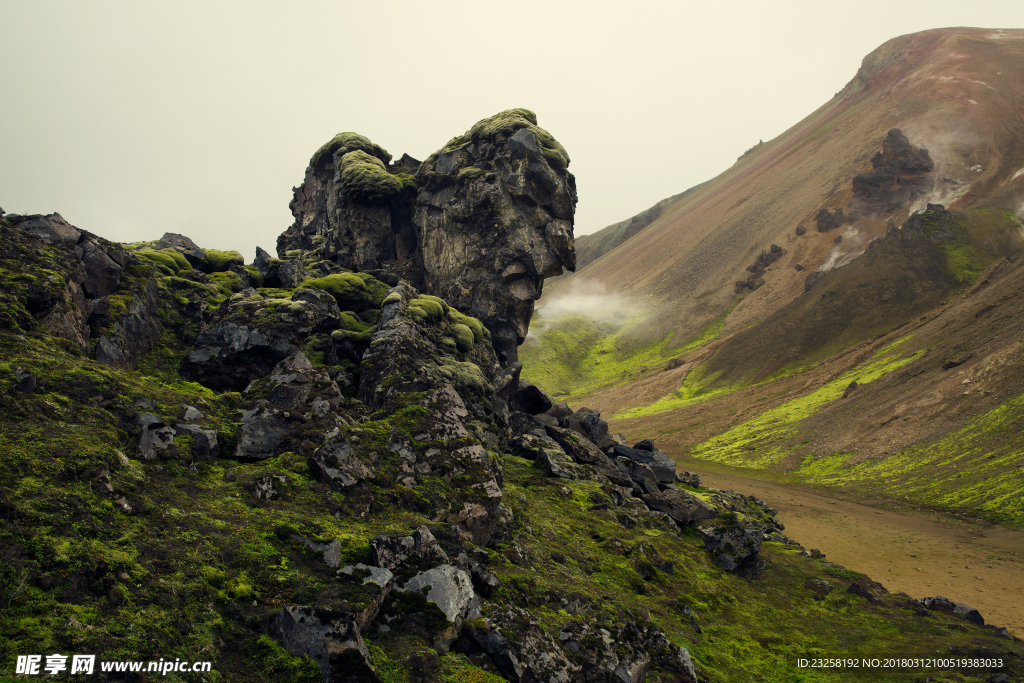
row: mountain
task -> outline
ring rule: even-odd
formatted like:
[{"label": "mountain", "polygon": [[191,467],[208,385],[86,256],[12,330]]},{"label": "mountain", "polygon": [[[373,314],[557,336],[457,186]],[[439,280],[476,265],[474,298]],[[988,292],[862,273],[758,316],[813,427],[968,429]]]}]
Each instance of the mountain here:
[{"label": "mountain", "polygon": [[1020,313],[1024,306],[1017,284],[1024,240],[1024,90],[1024,30],[957,29],[927,31],[890,40],[866,57],[856,75],[834,98],[779,137],[754,147],[730,169],[664,209],[659,217],[635,235],[547,289],[534,323],[535,333],[520,350],[527,378],[575,405],[589,405],[625,435],[655,435],[669,453],[760,469],[781,469],[844,491],[904,497],[916,505],[965,513],[1014,526],[1024,525],[1019,467],[1024,466],[1014,431],[1024,424],[1016,354]]},{"label": "mountain", "polygon": [[[1020,642],[964,603],[942,597],[910,599],[789,539],[770,505],[752,496],[709,488],[647,439],[628,444],[594,410],[557,405],[542,389],[518,378],[517,354],[545,278],[574,267],[572,221],[576,195],[567,153],[528,110],[510,110],[481,121],[422,162],[392,158],[381,146],[356,133],[341,133],[315,152],[290,205],[295,221],[279,238],[277,258],[260,250],[250,265],[236,252],[205,249],[183,234],[120,245],[76,227],[59,215],[0,215],[0,600],[0,678],[20,681],[40,674],[131,681],[172,680],[361,682],[372,681],[678,681],[791,680],[805,675],[800,659],[949,656],[930,669],[938,675],[973,676],[978,661],[1004,675],[1022,675]],[[961,227],[942,213],[919,231],[923,243]],[[891,680],[918,680],[919,670],[902,666]],[[835,672],[837,681],[865,678],[852,669]]]},{"label": "mountain", "polygon": [[[758,322],[803,293],[807,274],[849,263],[885,232],[890,219],[897,225],[930,202],[964,213],[983,206],[1019,213],[1024,196],[1024,123],[1021,112],[1024,36],[1020,30],[940,29],[904,36],[889,41],[867,56],[854,78],[834,98],[774,140],[754,147],[727,171],[662,209],[659,218],[616,248],[548,287],[545,300],[555,300],[575,289],[596,289],[628,296],[649,307],[647,341],[673,335],[669,346],[678,347],[728,310],[722,332],[727,334]],[[896,128],[914,148],[925,149],[934,166],[917,185],[889,193],[887,201],[869,197],[866,175],[878,170],[871,164]],[[749,278],[748,268],[774,244],[783,250],[754,290],[737,290],[736,283]],[[834,219],[837,208],[847,210],[840,221],[826,224],[818,221],[824,210]]]}]

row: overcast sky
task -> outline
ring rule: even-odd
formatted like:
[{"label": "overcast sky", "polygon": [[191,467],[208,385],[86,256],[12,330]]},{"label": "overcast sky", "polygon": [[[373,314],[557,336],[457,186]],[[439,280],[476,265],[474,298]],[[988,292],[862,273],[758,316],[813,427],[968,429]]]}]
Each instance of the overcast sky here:
[{"label": "overcast sky", "polygon": [[937,27],[1024,28],[1024,3],[1019,0],[702,1],[534,2],[291,2],[61,2],[0,0],[0,206],[9,213],[61,213],[69,222],[115,241],[156,239],[166,231],[185,233],[202,246],[240,250],[250,262],[257,244],[274,253],[277,237],[292,221],[287,205],[313,151],[340,131],[361,132],[399,158],[404,151],[421,160],[480,119],[510,107],[527,107],[568,150],[579,191],[575,233],[583,235],[638,213],[663,198],[717,175],[760,139],[769,141],[828,100],[853,77],[863,56],[891,37]]}]

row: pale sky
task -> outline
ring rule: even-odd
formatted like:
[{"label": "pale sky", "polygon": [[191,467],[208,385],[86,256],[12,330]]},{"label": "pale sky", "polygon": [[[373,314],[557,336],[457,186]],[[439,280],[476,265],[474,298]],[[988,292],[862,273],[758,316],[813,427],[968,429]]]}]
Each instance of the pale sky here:
[{"label": "pale sky", "polygon": [[421,160],[480,119],[510,107],[528,107],[569,152],[579,192],[575,234],[591,233],[720,173],[760,139],[771,140],[828,100],[853,77],[864,56],[891,37],[927,29],[954,26],[1024,29],[1024,3],[1019,0],[847,0],[550,2],[255,2],[0,1],[0,207],[10,213],[61,213],[69,222],[117,242],[156,239],[166,231],[185,233],[205,248],[238,249],[250,263],[257,244],[275,254],[276,237],[292,222],[287,205],[313,151],[340,131],[359,131],[399,158],[404,151]]}]

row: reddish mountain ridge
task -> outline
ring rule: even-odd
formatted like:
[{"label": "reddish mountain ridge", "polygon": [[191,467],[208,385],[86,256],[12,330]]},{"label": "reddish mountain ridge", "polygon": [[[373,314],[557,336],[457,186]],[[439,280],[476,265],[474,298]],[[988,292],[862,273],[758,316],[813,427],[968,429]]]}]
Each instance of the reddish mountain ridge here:
[{"label": "reddish mountain ridge", "polygon": [[[725,320],[724,334],[755,324],[803,293],[807,274],[844,265],[863,253],[870,241],[885,234],[890,219],[898,226],[912,213],[933,202],[959,212],[986,205],[1024,214],[1024,31],[953,28],[927,31],[891,39],[866,57],[854,78],[835,97],[782,135],[751,150],[729,170],[676,201],[662,205],[661,215],[652,223],[572,276],[551,283],[544,296],[549,302],[577,289],[593,288],[659,304],[646,328],[648,343],[673,332],[672,345],[682,343],[730,308],[737,298],[737,282],[751,277],[746,268],[774,243],[783,253],[763,271],[757,290],[745,293]],[[818,213],[848,207],[854,198],[854,177],[872,171],[872,158],[880,152],[891,129],[900,129],[913,147],[927,149],[935,168],[926,177],[925,188],[896,206],[875,207],[875,211],[854,211],[854,219],[823,233],[816,230]]]}]

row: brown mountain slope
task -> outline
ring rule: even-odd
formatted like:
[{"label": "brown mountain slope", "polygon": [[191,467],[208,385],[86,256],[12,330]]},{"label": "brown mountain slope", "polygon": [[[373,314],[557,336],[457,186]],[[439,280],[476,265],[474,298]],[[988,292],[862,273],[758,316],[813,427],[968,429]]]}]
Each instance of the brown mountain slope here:
[{"label": "brown mountain slope", "polygon": [[[653,435],[660,448],[675,456],[690,455],[732,464],[795,471],[813,481],[843,486],[846,490],[905,497],[917,504],[967,512],[1024,526],[1024,499],[1020,494],[1024,459],[1024,357],[1021,353],[1024,330],[1024,270],[1020,258],[999,260],[969,290],[887,334],[861,342],[805,370],[665,412],[610,420],[610,427],[627,435]],[[637,396],[661,394],[667,379],[677,386],[695,364],[689,363],[679,369],[649,374],[634,384],[602,392],[587,403],[608,416],[637,405]],[[871,365],[885,358],[894,361],[887,372],[871,376]],[[831,385],[838,389],[815,401]]]},{"label": "brown mountain slope", "polygon": [[[937,29],[893,39],[866,57],[856,76],[837,96],[782,135],[754,149],[723,174],[671,205],[650,225],[572,276],[549,285],[544,300],[554,300],[582,285],[658,303],[650,324],[644,327],[648,342],[674,331],[674,343],[681,343],[727,310],[736,298],[736,282],[750,276],[746,270],[772,243],[781,246],[783,255],[766,269],[761,286],[743,298],[724,321],[725,334],[762,320],[803,293],[807,273],[848,263],[885,232],[890,218],[898,225],[929,201],[957,210],[994,205],[1022,214],[1024,145],[1024,30]],[[873,170],[872,161],[892,128],[901,129],[913,146],[927,149],[935,166],[925,179],[926,189],[895,208],[876,213],[854,203],[853,177]],[[853,209],[854,220],[824,234],[815,228],[820,210]]]}]

